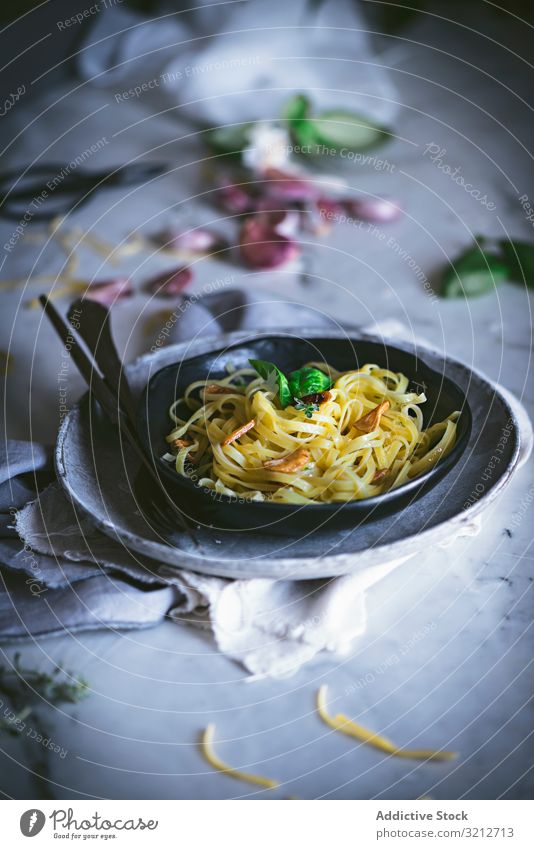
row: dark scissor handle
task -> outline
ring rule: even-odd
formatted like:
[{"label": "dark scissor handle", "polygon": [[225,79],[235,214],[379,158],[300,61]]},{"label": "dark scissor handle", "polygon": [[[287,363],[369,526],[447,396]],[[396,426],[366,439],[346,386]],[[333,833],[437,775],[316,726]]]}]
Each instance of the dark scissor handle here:
[{"label": "dark scissor handle", "polygon": [[167,166],[161,163],[131,163],[112,169],[90,171],[78,168],[68,171],[69,164],[49,163],[33,166],[28,169],[11,170],[0,174],[0,216],[13,219],[21,219],[26,215],[29,220],[48,220],[60,214],[65,214],[73,207],[87,202],[98,189],[119,187],[144,183],[166,172]]}]

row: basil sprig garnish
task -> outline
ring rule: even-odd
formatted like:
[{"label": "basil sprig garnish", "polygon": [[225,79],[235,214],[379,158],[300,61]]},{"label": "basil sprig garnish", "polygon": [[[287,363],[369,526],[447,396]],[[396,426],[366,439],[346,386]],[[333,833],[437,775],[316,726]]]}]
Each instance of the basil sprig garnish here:
[{"label": "basil sprig garnish", "polygon": [[290,373],[288,378],[289,386],[291,393],[294,398],[299,399],[305,396],[320,393],[327,390],[331,387],[332,383],[331,379],[324,373],[318,369],[313,367],[304,367]]},{"label": "basil sprig garnish", "polygon": [[319,369],[312,367],[304,367],[290,373],[288,378],[274,363],[262,360],[249,359],[249,362],[261,377],[269,384],[273,391],[278,390],[278,395],[282,409],[294,403],[296,410],[304,410],[306,417],[311,417],[313,412],[319,408],[318,404],[301,401],[309,395],[317,395],[329,389],[332,385],[332,379]]},{"label": "basil sprig garnish", "polygon": [[494,243],[483,237],[477,237],[477,245],[469,248],[456,259],[446,270],[442,277],[441,295],[446,298],[462,296],[469,297],[481,295],[493,290],[501,282],[506,280],[525,285],[530,288],[534,287],[534,245],[522,241],[502,240]]},{"label": "basil sprig garnish", "polygon": [[272,391],[276,391],[276,385],[278,388],[278,395],[282,408],[288,407],[292,400],[292,396],[288,381],[286,377],[276,365],[270,362],[262,360],[249,359],[249,362],[257,372],[270,386]]}]

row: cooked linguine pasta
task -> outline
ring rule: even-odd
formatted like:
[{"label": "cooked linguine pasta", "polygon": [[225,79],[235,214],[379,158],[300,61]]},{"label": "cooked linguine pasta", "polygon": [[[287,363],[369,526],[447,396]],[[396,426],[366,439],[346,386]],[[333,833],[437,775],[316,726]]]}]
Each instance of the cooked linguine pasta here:
[{"label": "cooked linguine pasta", "polygon": [[[325,363],[311,363],[289,376],[289,382],[274,365],[254,360],[265,368],[241,368],[214,383],[208,379],[190,384],[183,397],[172,405],[169,412],[174,426],[167,438],[171,450],[164,458],[174,463],[178,473],[217,493],[241,498],[291,503],[342,502],[374,496],[401,485],[431,468],[451,450],[455,443],[458,412],[453,412],[444,420],[424,430],[420,405],[426,401],[425,395],[408,391],[409,378],[370,363],[355,371],[339,372]],[[310,374],[321,377],[320,383],[329,389],[294,397],[288,388],[306,384]],[[185,407],[190,412],[183,419],[176,414]]]}]

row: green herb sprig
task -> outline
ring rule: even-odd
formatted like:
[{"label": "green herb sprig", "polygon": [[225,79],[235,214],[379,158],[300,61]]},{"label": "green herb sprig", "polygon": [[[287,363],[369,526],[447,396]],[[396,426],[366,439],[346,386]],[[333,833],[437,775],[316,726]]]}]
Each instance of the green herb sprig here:
[{"label": "green herb sprig", "polygon": [[319,405],[315,403],[306,403],[300,400],[296,400],[294,404],[296,410],[304,412],[305,416],[308,418],[312,418],[314,412],[319,411]]},{"label": "green herb sprig", "polygon": [[290,373],[288,377],[273,363],[267,361],[251,359],[250,364],[267,383],[273,392],[277,392],[283,410],[292,403],[298,411],[304,411],[306,417],[311,418],[313,414],[320,407],[315,403],[308,403],[301,400],[307,396],[319,394],[329,389],[332,385],[332,379],[319,369],[312,367],[304,367]]},{"label": "green herb sprig", "polygon": [[[324,155],[325,150],[333,152],[345,151],[358,152],[378,146],[391,138],[391,131],[359,113],[340,109],[328,110],[313,116],[311,101],[303,93],[298,93],[287,100],[282,110],[280,125],[286,127],[295,145],[296,152],[307,156]],[[226,157],[238,159],[249,145],[254,122],[244,123],[220,127],[206,131],[206,140],[208,145],[215,153]]]},{"label": "green herb sprig", "polygon": [[501,282],[507,280],[534,288],[534,245],[522,241],[510,240],[493,241],[479,235],[476,239],[477,244],[464,251],[444,272],[441,283],[441,294],[443,298],[466,297],[474,297],[490,292]]},{"label": "green herb sprig", "polygon": [[0,666],[0,704],[2,708],[0,719],[0,735],[20,738],[22,747],[27,749],[27,759],[34,785],[33,798],[50,799],[54,798],[55,789],[52,779],[49,751],[36,748],[32,738],[28,737],[27,729],[31,728],[43,739],[52,736],[46,728],[47,707],[77,703],[88,695],[89,689],[87,682],[81,677],[74,676],[59,665],[49,673],[25,667],[21,664],[20,653],[14,656],[12,667]]},{"label": "green herb sprig", "polygon": [[[59,666],[53,669],[51,673],[44,672],[22,666],[19,653],[14,656],[13,667],[0,666],[0,694],[7,697],[19,721],[28,717],[43,702],[56,706],[63,703],[73,704],[78,702],[88,694],[88,684],[83,678],[74,676]],[[12,720],[1,719],[0,724],[0,730],[11,734],[16,733],[17,723]]]}]

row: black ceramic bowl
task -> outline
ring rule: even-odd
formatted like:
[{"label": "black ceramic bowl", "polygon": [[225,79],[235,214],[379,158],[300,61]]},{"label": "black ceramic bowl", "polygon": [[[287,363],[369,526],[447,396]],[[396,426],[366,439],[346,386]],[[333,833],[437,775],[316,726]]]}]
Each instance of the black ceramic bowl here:
[{"label": "black ceramic bowl", "polygon": [[[423,360],[412,353],[393,346],[374,341],[344,338],[315,338],[308,340],[287,335],[264,335],[248,341],[193,357],[163,368],[151,377],[140,402],[138,424],[140,438],[158,473],[162,485],[173,500],[193,521],[207,526],[286,535],[292,535],[324,527],[350,528],[356,526],[363,520],[397,510],[426,492],[440,480],[459,459],[467,444],[471,430],[472,418],[467,400],[461,389],[450,379],[427,366]],[[342,503],[326,503],[302,505],[247,501],[217,494],[201,488],[175,471],[172,465],[160,458],[169,449],[164,439],[172,427],[168,412],[171,405],[192,381],[207,379],[214,382],[228,374],[224,367],[228,362],[237,368],[248,366],[249,357],[274,362],[286,373],[310,361],[326,361],[340,371],[355,369],[367,363],[373,363],[410,376],[410,391],[425,391],[428,401],[422,406],[425,427],[444,418],[454,410],[461,410],[456,443],[452,451],[431,470],[392,491],[370,498]]]}]

